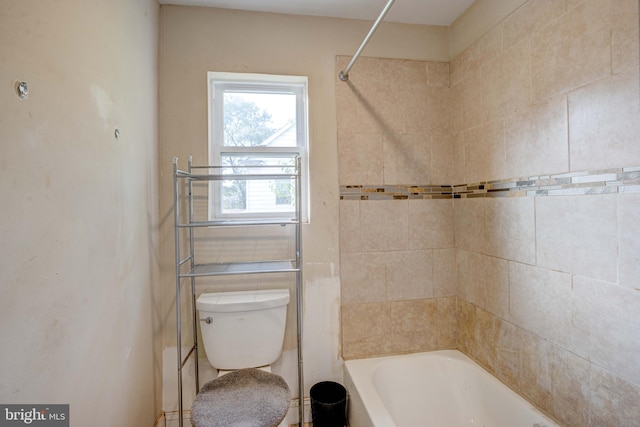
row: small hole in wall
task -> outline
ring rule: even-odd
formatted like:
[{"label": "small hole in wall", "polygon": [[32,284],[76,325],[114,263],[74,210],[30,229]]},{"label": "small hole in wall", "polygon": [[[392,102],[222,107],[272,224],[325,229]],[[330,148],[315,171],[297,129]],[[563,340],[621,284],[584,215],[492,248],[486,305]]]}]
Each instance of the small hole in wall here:
[{"label": "small hole in wall", "polygon": [[29,93],[28,86],[26,82],[22,81],[16,81],[14,84],[14,88],[17,96],[21,99],[25,99],[28,97]]}]

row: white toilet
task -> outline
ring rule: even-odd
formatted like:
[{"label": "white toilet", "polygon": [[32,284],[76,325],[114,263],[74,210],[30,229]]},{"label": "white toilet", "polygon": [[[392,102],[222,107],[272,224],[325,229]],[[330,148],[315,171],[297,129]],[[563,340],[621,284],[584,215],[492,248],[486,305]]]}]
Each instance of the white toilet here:
[{"label": "white toilet", "polygon": [[289,289],[278,289],[276,290],[261,290],[211,293],[202,293],[195,302],[199,315],[202,338],[207,357],[212,366],[219,370],[218,377],[232,370],[246,368],[259,368],[270,372],[270,367],[281,355],[284,338],[287,306],[290,299]]},{"label": "white toilet", "polygon": [[291,396],[288,386],[282,377],[270,372],[270,365],[280,357],[283,346],[287,308],[290,298],[289,289],[209,293],[201,294],[196,302],[199,315],[202,339],[207,357],[212,366],[218,369],[218,377],[202,386],[191,408],[191,422],[193,427],[217,427],[242,426],[279,427],[287,425],[285,418],[289,408]]}]

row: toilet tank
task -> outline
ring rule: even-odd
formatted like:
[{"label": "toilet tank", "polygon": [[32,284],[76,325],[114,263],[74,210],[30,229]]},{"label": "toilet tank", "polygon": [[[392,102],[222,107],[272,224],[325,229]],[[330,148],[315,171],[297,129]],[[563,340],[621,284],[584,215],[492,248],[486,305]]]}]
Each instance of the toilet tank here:
[{"label": "toilet tank", "polygon": [[290,299],[289,289],[229,292],[204,293],[199,296],[196,302],[199,315],[202,339],[207,357],[212,366],[218,369],[227,370],[266,366],[271,364],[279,358],[282,350],[285,329],[287,305]]}]

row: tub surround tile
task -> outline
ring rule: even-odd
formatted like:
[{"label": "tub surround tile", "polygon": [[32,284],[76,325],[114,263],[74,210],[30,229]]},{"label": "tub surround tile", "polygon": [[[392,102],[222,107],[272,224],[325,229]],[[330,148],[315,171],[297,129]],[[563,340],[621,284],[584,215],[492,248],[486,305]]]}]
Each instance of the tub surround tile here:
[{"label": "tub surround tile", "polygon": [[611,37],[612,49],[612,73],[616,74],[628,68],[637,67],[640,65],[640,40],[638,14],[638,2],[635,0],[617,0],[612,2],[613,12],[613,21]]},{"label": "tub surround tile", "polygon": [[506,162],[506,176],[514,176],[555,173],[569,170],[568,124],[567,117],[567,97],[563,95],[532,106],[508,117],[505,120]]},{"label": "tub surround tile", "polygon": [[433,350],[438,349],[438,319],[437,304],[436,300],[417,300],[415,301],[398,301],[391,303],[391,345],[393,353],[398,353]]},{"label": "tub surround tile", "polygon": [[348,359],[414,352],[456,348],[458,343],[457,306],[456,297],[398,301],[368,304],[347,304],[342,307],[343,358]]},{"label": "tub surround tile", "polygon": [[438,327],[438,349],[457,349],[458,347],[459,334],[458,317],[458,306],[456,297],[449,297],[445,298],[436,298],[437,310],[436,320]]},{"label": "tub surround tile", "polygon": [[592,426],[605,427],[632,426],[637,424],[640,419],[640,405],[637,404],[640,400],[640,386],[635,386],[594,365],[591,374],[591,395],[589,416]]},{"label": "tub surround tile", "polygon": [[341,247],[343,252],[376,252],[408,249],[408,208],[407,201],[392,201],[384,200],[375,202],[359,201],[349,201],[343,200],[341,204],[340,218],[341,238]]},{"label": "tub surround tile", "polygon": [[[431,182],[429,172],[431,164],[431,151],[428,143],[429,138],[422,134],[410,134],[406,135],[396,134],[387,134],[383,136],[382,150],[383,168],[376,169],[383,171],[384,176],[383,183],[387,185],[401,184],[419,182]],[[357,180],[345,181],[341,180],[341,182],[374,182],[376,181]],[[367,162],[366,154],[361,160]],[[347,163],[350,169],[351,164]]]},{"label": "tub surround tile", "polygon": [[457,289],[455,276],[456,272],[456,262],[455,249],[451,248],[445,249],[433,249],[433,287],[434,297],[438,298],[443,297],[452,297],[457,295]]},{"label": "tub surround tile", "polygon": [[391,353],[392,345],[390,338],[392,329],[391,316],[391,303],[383,302],[384,303],[358,304],[343,305],[341,317],[342,335],[342,351],[344,359],[350,359],[362,357],[370,357],[373,355],[382,355]]},{"label": "tub surround tile", "polygon": [[420,251],[394,251],[386,253],[385,262],[386,267],[385,272],[386,292],[387,300],[391,301],[433,298],[432,250],[422,250]]},{"label": "tub surround tile", "polygon": [[464,182],[475,182],[492,179],[499,177],[505,176],[505,152],[504,129],[503,120],[496,120],[464,132],[462,139],[456,139],[456,143],[462,143],[461,152],[463,156],[463,171],[455,173],[464,177]]},{"label": "tub surround tile", "polygon": [[425,200],[413,199],[408,202],[409,213],[409,249],[416,249],[441,248],[450,248],[454,246],[453,229],[453,200]]},{"label": "tub surround tile", "polygon": [[529,39],[524,39],[516,45],[505,51],[500,55],[482,64],[481,69],[481,78],[483,82],[482,95],[482,123],[504,118],[513,113],[526,109],[531,103],[531,47]]},{"label": "tub surround tile", "polygon": [[590,378],[591,364],[586,360],[568,351],[561,351],[561,354],[556,358],[552,369],[553,385],[553,396],[552,405],[550,412],[564,425],[589,426],[589,418]]},{"label": "tub surround tile", "polygon": [[640,194],[626,194],[618,196],[618,240],[619,262],[618,268],[619,280],[620,285],[636,290],[640,290],[640,240],[636,231],[640,229]]},{"label": "tub surround tile", "polygon": [[450,74],[450,64],[447,62],[427,62],[428,87],[449,88],[451,79]]},{"label": "tub surround tile", "polygon": [[[629,363],[629,361],[637,361],[640,353],[640,293],[635,290],[609,283],[577,276],[573,276],[573,284],[572,319],[574,327],[573,332],[572,350],[576,353],[607,370],[636,384],[640,384],[640,363]],[[594,316],[593,313],[607,313],[607,316]]]},{"label": "tub surround tile", "polygon": [[534,198],[524,198],[491,199],[484,202],[484,230],[487,254],[497,257],[530,264],[536,264]]},{"label": "tub surround tile", "polygon": [[484,222],[485,218],[484,211],[486,200],[482,199],[462,199],[456,201],[454,212],[454,225],[455,247],[464,250],[484,253],[486,246],[484,230],[485,229]]},{"label": "tub surround tile", "polygon": [[553,369],[558,357],[558,349],[548,341],[540,338],[539,336],[522,330],[521,356],[521,367],[519,379],[517,383],[524,396],[540,408],[551,408],[553,403]]},{"label": "tub surround tile", "polygon": [[460,297],[484,309],[505,318],[508,311],[509,292],[508,277],[508,261],[472,252],[457,251],[456,257],[457,271],[456,280],[458,284]]},{"label": "tub surround tile", "polygon": [[532,52],[531,59],[533,90],[533,101],[537,103],[609,75],[611,67],[611,9],[609,0],[585,0],[568,13],[536,32],[532,38],[532,44],[535,48]]},{"label": "tub surround tile", "polygon": [[384,164],[383,149],[384,144],[381,136],[376,134],[366,134],[350,133],[346,131],[340,133],[339,137],[341,142],[338,147],[339,165],[339,183],[359,182],[378,183],[382,184],[384,181],[383,168]]},{"label": "tub surround tile", "polygon": [[347,304],[377,302],[381,302],[386,301],[387,295],[386,290],[385,271],[386,254],[381,252],[348,253],[344,251],[341,255],[340,274],[342,303]]},{"label": "tub surround tile", "polygon": [[561,16],[564,12],[564,0],[538,0],[534,1],[528,1],[503,21],[503,45],[506,50],[524,38],[528,37],[545,24],[554,20]]},{"label": "tub surround tile", "polygon": [[539,266],[551,269],[614,282],[617,282],[617,195],[600,195],[588,197],[571,197],[567,196],[542,198],[536,198],[536,226],[537,262]]},{"label": "tub surround tile", "polygon": [[569,94],[570,157],[572,170],[602,169],[618,165],[640,164],[640,151],[637,146],[640,133],[640,102],[640,73],[637,68],[631,68],[617,75],[606,78],[581,88]]},{"label": "tub surround tile", "polygon": [[572,335],[572,319],[571,315],[572,293],[572,282],[570,274],[550,270],[514,262],[509,262],[509,304],[510,320],[517,325],[526,330],[557,344],[568,341]]},{"label": "tub surround tile", "polygon": [[452,138],[448,135],[439,136],[433,135],[430,137],[431,157],[431,165],[430,169],[431,173],[431,182],[448,183],[453,182],[453,159],[454,153],[453,149]]}]

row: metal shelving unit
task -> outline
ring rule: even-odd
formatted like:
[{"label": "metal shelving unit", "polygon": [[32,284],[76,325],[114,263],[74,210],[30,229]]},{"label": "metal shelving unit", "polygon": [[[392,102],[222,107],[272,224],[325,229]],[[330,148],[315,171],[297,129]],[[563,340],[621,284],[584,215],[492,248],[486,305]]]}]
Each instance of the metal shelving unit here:
[{"label": "metal shelving unit", "polygon": [[[301,196],[301,159],[295,156],[294,172],[288,173],[283,166],[283,173],[273,173],[275,166],[250,166],[245,168],[251,172],[239,174],[233,172],[232,167],[220,166],[194,166],[189,156],[187,171],[178,168],[178,158],[173,158],[174,198],[175,251],[177,361],[179,426],[183,427],[183,369],[192,356],[194,360],[196,394],[200,389],[199,380],[197,327],[198,321],[196,306],[196,279],[206,277],[257,274],[290,273],[295,275],[296,293],[299,411],[299,426],[302,427],[304,422],[304,391],[302,345],[302,308],[303,304],[302,275],[302,225]],[[193,183],[201,181],[245,180],[282,180],[289,179],[295,184],[295,209],[293,218],[263,218],[243,220],[228,220],[198,221],[194,219],[194,204]],[[198,228],[249,227],[272,226],[275,225],[294,227],[295,258],[291,259],[263,260],[250,262],[196,263],[194,230]],[[183,357],[182,334],[181,289],[185,284],[189,285],[192,317],[192,326],[193,344]],[[180,211],[181,197],[186,197],[188,206],[185,213]],[[188,253],[183,257],[181,250],[181,243],[186,243],[188,247]],[[187,235],[181,242],[181,231],[185,228]]]}]

